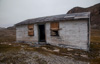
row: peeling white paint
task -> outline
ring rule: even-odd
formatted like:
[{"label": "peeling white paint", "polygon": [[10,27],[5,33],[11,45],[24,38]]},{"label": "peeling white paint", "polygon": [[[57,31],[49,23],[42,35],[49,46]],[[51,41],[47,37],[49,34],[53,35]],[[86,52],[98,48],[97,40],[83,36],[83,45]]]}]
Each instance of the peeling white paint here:
[{"label": "peeling white paint", "polygon": [[[51,36],[50,27],[50,22],[46,23],[45,26],[46,42],[51,44],[54,45],[60,45],[58,44],[68,45],[66,47],[76,48],[81,49],[87,50],[88,48],[88,44],[86,43],[90,43],[88,41],[88,27],[87,22],[89,21],[85,20],[79,20],[81,21],[77,20],[79,21],[63,21],[59,22],[59,29],[60,27],[59,33],[59,37],[55,36]],[[28,30],[27,25],[23,25],[16,28],[16,37],[17,41],[27,41],[34,42],[38,42],[38,25],[36,24],[34,24],[34,36],[28,36]]]}]

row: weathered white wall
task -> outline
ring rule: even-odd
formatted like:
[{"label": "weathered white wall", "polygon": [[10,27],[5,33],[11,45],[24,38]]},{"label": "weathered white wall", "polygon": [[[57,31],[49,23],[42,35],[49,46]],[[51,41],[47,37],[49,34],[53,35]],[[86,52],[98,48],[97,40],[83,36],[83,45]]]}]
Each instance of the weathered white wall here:
[{"label": "weathered white wall", "polygon": [[16,40],[19,41],[24,41],[28,42],[26,41],[33,42],[38,42],[38,35],[37,24],[34,24],[34,36],[28,36],[28,25],[24,25],[16,27]]},{"label": "weathered white wall", "polygon": [[88,31],[87,27],[88,29],[87,25],[87,21],[81,21],[83,20],[79,21],[65,21],[67,22],[63,21],[65,22],[60,22],[59,25],[60,28],[59,33],[59,37],[55,36],[50,36],[50,23],[46,23],[46,33],[47,41],[46,39],[47,43],[49,43],[55,45],[62,44],[71,45],[66,47],[69,47],[83,49],[87,50],[88,45],[87,47],[88,40],[88,35],[87,37],[88,33],[87,29]]},{"label": "weathered white wall", "polygon": [[[59,29],[60,27],[59,33],[59,37],[57,36],[51,36],[50,26],[50,22],[46,23],[45,26],[46,40],[46,42],[52,44],[53,45],[57,45],[62,44],[67,45],[67,47],[75,48],[87,50],[88,48],[88,44],[87,46],[88,40],[88,31],[87,27],[88,29],[87,22],[88,21],[84,21],[80,20],[81,21],[65,21],[59,22]],[[17,41],[25,41],[34,42],[38,42],[38,28],[37,24],[34,24],[34,36],[28,36],[28,29],[27,25],[18,26],[16,29],[16,37]]]}]

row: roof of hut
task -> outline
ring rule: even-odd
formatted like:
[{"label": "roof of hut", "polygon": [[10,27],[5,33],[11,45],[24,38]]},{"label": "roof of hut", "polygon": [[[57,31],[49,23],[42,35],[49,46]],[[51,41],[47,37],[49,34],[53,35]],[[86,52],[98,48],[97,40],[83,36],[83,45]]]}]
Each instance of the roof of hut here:
[{"label": "roof of hut", "polygon": [[24,25],[37,23],[44,22],[49,22],[60,21],[71,20],[75,20],[84,19],[88,19],[90,15],[90,12],[85,12],[81,13],[77,13],[65,14],[51,16],[42,17],[38,18],[30,19],[25,20],[14,25],[17,26]]}]

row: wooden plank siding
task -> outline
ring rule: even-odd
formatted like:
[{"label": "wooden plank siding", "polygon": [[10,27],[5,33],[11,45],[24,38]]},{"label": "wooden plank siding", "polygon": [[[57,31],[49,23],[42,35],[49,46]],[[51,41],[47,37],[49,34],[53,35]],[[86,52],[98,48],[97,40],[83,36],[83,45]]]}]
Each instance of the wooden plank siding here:
[{"label": "wooden plank siding", "polygon": [[59,22],[52,22],[51,24],[51,28],[49,29],[54,30],[58,30],[59,28]]},{"label": "wooden plank siding", "polygon": [[30,36],[34,36],[34,24],[30,24],[29,26],[28,24],[28,35]]},{"label": "wooden plank siding", "polygon": [[59,36],[58,29],[59,31],[59,22],[52,22],[50,26],[51,32],[51,36]]}]

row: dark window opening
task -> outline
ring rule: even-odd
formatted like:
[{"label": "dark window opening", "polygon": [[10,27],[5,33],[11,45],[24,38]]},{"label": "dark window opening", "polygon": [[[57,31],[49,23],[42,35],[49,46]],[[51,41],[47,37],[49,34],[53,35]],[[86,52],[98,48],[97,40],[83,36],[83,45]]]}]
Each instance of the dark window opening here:
[{"label": "dark window opening", "polygon": [[38,25],[39,31],[39,42],[45,42],[45,25]]},{"label": "dark window opening", "polygon": [[59,36],[59,35],[58,31],[51,30],[51,36]]}]

